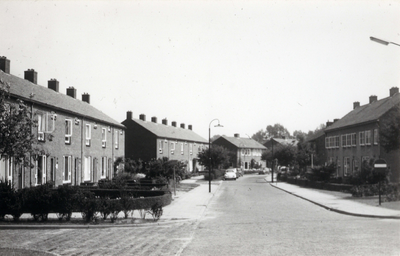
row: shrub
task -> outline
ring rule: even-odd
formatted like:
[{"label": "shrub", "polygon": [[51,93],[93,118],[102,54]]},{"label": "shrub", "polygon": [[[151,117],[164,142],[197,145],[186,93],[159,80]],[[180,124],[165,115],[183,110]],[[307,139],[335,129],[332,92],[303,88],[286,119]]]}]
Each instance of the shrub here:
[{"label": "shrub", "polygon": [[120,200],[116,199],[112,200],[109,200],[108,203],[110,214],[110,218],[111,222],[114,222],[118,217],[119,212],[122,211],[122,208]]},{"label": "shrub", "polygon": [[3,220],[6,214],[9,214],[10,212],[11,205],[13,200],[12,200],[15,195],[15,191],[14,190],[11,186],[10,184],[4,182],[0,182],[0,220]]},{"label": "shrub", "polygon": [[83,190],[78,190],[78,191],[75,195],[74,200],[76,204],[77,208],[77,210],[81,212],[82,216],[83,219],[87,222],[93,221],[96,220],[96,213],[99,209],[97,200],[92,192]]},{"label": "shrub", "polygon": [[312,181],[318,181],[327,182],[331,179],[334,174],[336,170],[335,164],[332,163],[332,164],[325,166],[318,166],[311,169],[311,172],[306,173],[306,178]]},{"label": "shrub", "polygon": [[22,193],[24,197],[24,201],[27,212],[31,213],[35,221],[39,220],[46,221],[51,210],[52,206],[52,194],[50,186],[46,184],[38,186],[28,188]]},{"label": "shrub", "polygon": [[53,211],[57,214],[57,215],[60,221],[64,218],[68,221],[70,220],[72,213],[74,209],[74,196],[77,192],[77,189],[75,187],[67,186],[60,186],[55,190],[53,191],[52,202]]}]

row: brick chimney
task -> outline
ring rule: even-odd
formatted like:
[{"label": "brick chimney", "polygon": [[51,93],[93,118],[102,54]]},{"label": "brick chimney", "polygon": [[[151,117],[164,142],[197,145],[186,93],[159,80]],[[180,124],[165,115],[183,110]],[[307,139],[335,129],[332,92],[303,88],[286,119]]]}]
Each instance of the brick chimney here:
[{"label": "brick chimney", "polygon": [[87,102],[89,105],[90,103],[90,94],[86,93],[82,94],[82,101]]},{"label": "brick chimney", "polygon": [[74,87],[70,87],[66,89],[66,94],[71,97],[74,98],[76,98],[76,89]]},{"label": "brick chimney", "polygon": [[369,102],[370,104],[376,101],[377,101],[377,96],[375,95],[371,95],[369,98]]},{"label": "brick chimney", "polygon": [[157,117],[152,117],[151,120],[153,123],[157,123]]},{"label": "brick chimney", "polygon": [[172,121],[171,125],[174,127],[178,126],[177,125],[177,122],[176,121]]},{"label": "brick chimney", "polygon": [[239,133],[235,133],[234,136],[236,138],[240,138],[240,134]]},{"label": "brick chimney", "polygon": [[24,79],[29,81],[35,84],[37,84],[37,72],[34,71],[34,69],[28,69],[28,70],[24,72]]},{"label": "brick chimney", "polygon": [[360,102],[354,102],[353,105],[353,109],[355,109],[359,107],[360,107]]},{"label": "brick chimney", "polygon": [[49,80],[48,81],[48,88],[57,92],[59,92],[59,82],[55,79],[51,79]]},{"label": "brick chimney", "polygon": [[326,123],[326,127],[328,127],[334,123],[330,121],[327,121]]},{"label": "brick chimney", "polygon": [[168,125],[168,121],[167,118],[165,118],[162,120],[162,124],[167,125]]},{"label": "brick chimney", "polygon": [[186,124],[182,123],[180,125],[181,128],[185,129],[185,125]]},{"label": "brick chimney", "polygon": [[192,125],[188,125],[188,129],[191,130],[193,129]]},{"label": "brick chimney", "polygon": [[2,56],[0,58],[0,70],[1,70],[6,73],[9,74],[10,74],[10,59],[9,61],[6,57]]},{"label": "brick chimney", "polygon": [[132,111],[127,111],[127,120],[132,120]]},{"label": "brick chimney", "polygon": [[143,121],[146,121],[146,115],[144,114],[140,114],[139,119]]},{"label": "brick chimney", "polygon": [[399,93],[399,88],[397,87],[392,87],[390,90],[390,97],[391,97],[397,93]]}]

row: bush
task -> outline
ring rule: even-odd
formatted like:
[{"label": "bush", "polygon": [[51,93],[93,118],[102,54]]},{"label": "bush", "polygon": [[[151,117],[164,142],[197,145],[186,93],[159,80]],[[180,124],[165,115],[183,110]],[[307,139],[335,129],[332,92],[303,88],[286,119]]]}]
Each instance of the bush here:
[{"label": "bush", "polygon": [[76,204],[77,208],[77,210],[81,212],[82,216],[82,217],[86,222],[95,221],[97,216],[96,217],[96,212],[100,209],[99,204],[95,197],[94,193],[93,193],[89,191],[82,190],[78,190],[78,191],[75,195],[74,200]]},{"label": "bush", "polygon": [[306,173],[306,178],[311,181],[316,181],[327,182],[331,179],[334,174],[336,170],[335,164],[331,163],[333,164],[331,164],[327,166],[318,166],[311,169],[311,172]]},{"label": "bush", "polygon": [[[211,180],[218,179],[224,176],[225,171],[221,169],[213,169],[211,175]],[[210,180],[209,173],[210,172],[206,171],[204,173],[204,179],[206,180]]]},{"label": "bush", "polygon": [[5,215],[10,213],[11,206],[13,202],[12,203],[14,195],[15,197],[15,192],[13,188],[12,188],[10,184],[4,182],[0,182],[0,220],[3,220],[5,216]]},{"label": "bush", "polygon": [[45,221],[48,219],[48,215],[52,209],[52,193],[50,185],[45,184],[38,186],[24,189],[23,196],[24,196],[23,200],[27,211],[31,213],[35,221],[40,220]]},{"label": "bush", "polygon": [[68,221],[70,220],[72,213],[74,209],[74,196],[77,192],[77,188],[69,186],[60,186],[55,190],[53,190],[52,197],[52,202],[53,212],[55,212],[60,220],[64,218]]}]

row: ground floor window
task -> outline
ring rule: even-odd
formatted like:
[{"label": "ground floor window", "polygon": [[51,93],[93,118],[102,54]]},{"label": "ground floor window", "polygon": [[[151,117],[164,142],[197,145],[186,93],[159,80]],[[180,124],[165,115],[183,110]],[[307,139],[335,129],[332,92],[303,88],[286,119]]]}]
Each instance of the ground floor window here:
[{"label": "ground floor window", "polygon": [[63,179],[63,183],[70,183],[71,181],[71,173],[72,157],[70,156],[64,156],[64,162]]},{"label": "ground floor window", "polygon": [[102,180],[104,178],[106,178],[107,168],[107,157],[102,157],[101,166],[101,176]]},{"label": "ground floor window", "polygon": [[344,174],[345,176],[350,175],[350,158],[348,157],[344,157],[343,165],[344,167]]},{"label": "ground floor window", "polygon": [[39,185],[44,184],[46,183],[47,165],[47,159],[46,155],[40,155],[42,156],[38,156],[36,161],[35,176],[35,185]]},{"label": "ground floor window", "polygon": [[84,163],[83,178],[84,181],[90,181],[91,179],[91,174],[92,170],[91,169],[92,167],[91,162],[91,158],[90,156],[86,156],[84,159]]}]

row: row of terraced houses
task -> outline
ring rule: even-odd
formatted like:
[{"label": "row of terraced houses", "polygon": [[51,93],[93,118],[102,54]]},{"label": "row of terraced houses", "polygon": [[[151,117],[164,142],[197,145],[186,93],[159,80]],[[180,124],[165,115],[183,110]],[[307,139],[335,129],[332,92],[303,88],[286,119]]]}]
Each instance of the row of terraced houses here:
[{"label": "row of terraced houses", "polygon": [[[33,69],[29,69],[24,72],[24,79],[11,74],[11,61],[5,57],[0,57],[0,86],[9,90],[11,105],[20,99],[30,108],[32,117],[37,123],[37,127],[31,127],[37,139],[37,146],[42,153],[38,155],[30,156],[32,166],[17,163],[5,155],[0,162],[0,182],[5,181],[11,183],[18,189],[47,183],[51,183],[57,186],[65,184],[76,185],[88,184],[92,185],[103,179],[112,179],[120,166],[116,165],[118,158],[140,159],[146,162],[155,159],[166,157],[171,160],[177,160],[186,164],[187,171],[204,171],[204,166],[200,165],[197,158],[198,153],[208,147],[208,141],[197,134],[193,130],[193,126],[173,121],[169,124],[166,118],[159,122],[155,116],[146,121],[146,115],[142,114],[137,118],[133,118],[131,110],[127,112],[126,119],[121,123],[108,116],[90,104],[90,94],[84,92],[81,99],[77,99],[77,89],[73,87],[68,87],[65,94],[59,91],[59,82],[55,79],[50,79],[47,86],[37,85],[38,73]],[[240,165],[249,166],[250,154],[261,163],[261,148],[266,149],[260,144],[242,143],[237,152],[239,158],[245,161]]]}]

